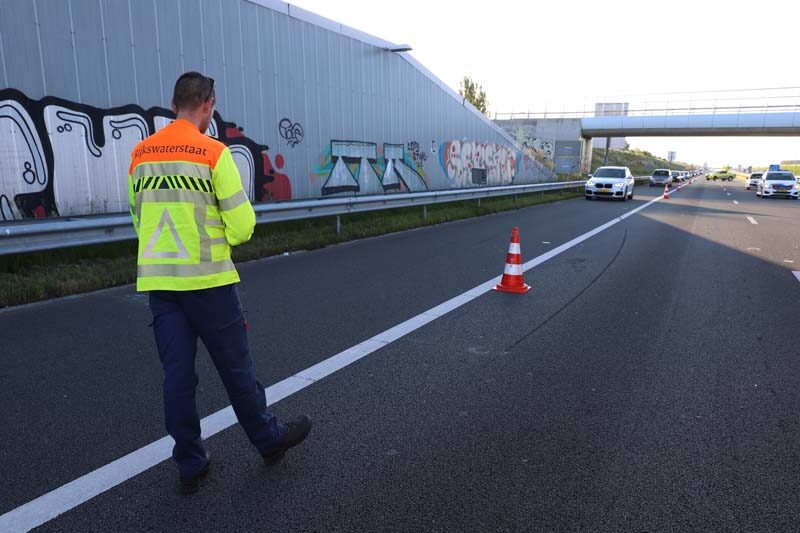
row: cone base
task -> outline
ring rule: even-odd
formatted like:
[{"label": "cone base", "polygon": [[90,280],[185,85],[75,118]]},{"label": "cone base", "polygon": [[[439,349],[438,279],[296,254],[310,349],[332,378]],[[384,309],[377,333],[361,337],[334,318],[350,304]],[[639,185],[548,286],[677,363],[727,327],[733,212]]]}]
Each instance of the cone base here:
[{"label": "cone base", "polygon": [[505,285],[501,284],[497,284],[493,289],[500,292],[506,292],[510,293],[523,294],[527,292],[531,289],[531,286],[524,284],[520,286],[511,286]]}]

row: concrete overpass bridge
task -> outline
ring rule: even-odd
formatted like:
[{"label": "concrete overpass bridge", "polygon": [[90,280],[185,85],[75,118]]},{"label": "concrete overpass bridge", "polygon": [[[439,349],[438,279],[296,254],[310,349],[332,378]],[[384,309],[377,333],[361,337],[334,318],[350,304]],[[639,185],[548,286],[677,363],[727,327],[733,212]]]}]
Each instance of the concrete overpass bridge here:
[{"label": "concrete overpass bridge", "polygon": [[581,138],[606,137],[661,136],[783,136],[800,135],[800,110],[786,112],[768,112],[705,114],[621,116],[600,116],[580,118]]},{"label": "concrete overpass bridge", "polygon": [[546,111],[496,114],[495,122],[516,138],[519,143],[537,150],[545,150],[554,161],[555,170],[560,173],[588,173],[591,160],[593,138],[676,136],[789,136],[800,135],[800,86],[791,88],[732,91],[737,96],[721,96],[717,93],[693,93],[690,100],[651,100],[647,102],[624,103],[624,113],[604,114],[588,109],[568,111]]}]

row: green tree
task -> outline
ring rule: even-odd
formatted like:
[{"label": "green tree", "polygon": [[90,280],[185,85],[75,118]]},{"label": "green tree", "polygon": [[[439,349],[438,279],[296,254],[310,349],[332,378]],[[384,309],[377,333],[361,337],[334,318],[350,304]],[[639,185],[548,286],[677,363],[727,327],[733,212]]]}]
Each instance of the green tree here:
[{"label": "green tree", "polygon": [[463,97],[483,113],[488,116],[488,99],[485,90],[470,77],[469,76],[465,76],[460,84],[459,94]]}]

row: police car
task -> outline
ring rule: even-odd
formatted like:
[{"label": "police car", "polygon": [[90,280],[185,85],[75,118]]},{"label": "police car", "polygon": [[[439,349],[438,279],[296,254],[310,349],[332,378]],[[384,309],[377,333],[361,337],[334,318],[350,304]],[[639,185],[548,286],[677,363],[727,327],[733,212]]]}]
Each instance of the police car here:
[{"label": "police car", "polygon": [[791,198],[797,201],[798,197],[798,183],[793,173],[783,170],[774,171],[770,170],[763,174],[761,178],[758,182],[756,195],[762,198],[777,196]]}]

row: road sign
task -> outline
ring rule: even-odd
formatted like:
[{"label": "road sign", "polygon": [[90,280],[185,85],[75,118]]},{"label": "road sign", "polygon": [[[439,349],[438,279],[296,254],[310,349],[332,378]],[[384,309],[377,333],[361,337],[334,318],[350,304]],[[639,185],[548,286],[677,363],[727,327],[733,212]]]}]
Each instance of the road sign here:
[{"label": "road sign", "polygon": [[675,161],[676,156],[676,152],[674,151],[668,151],[668,161],[671,162]]}]

